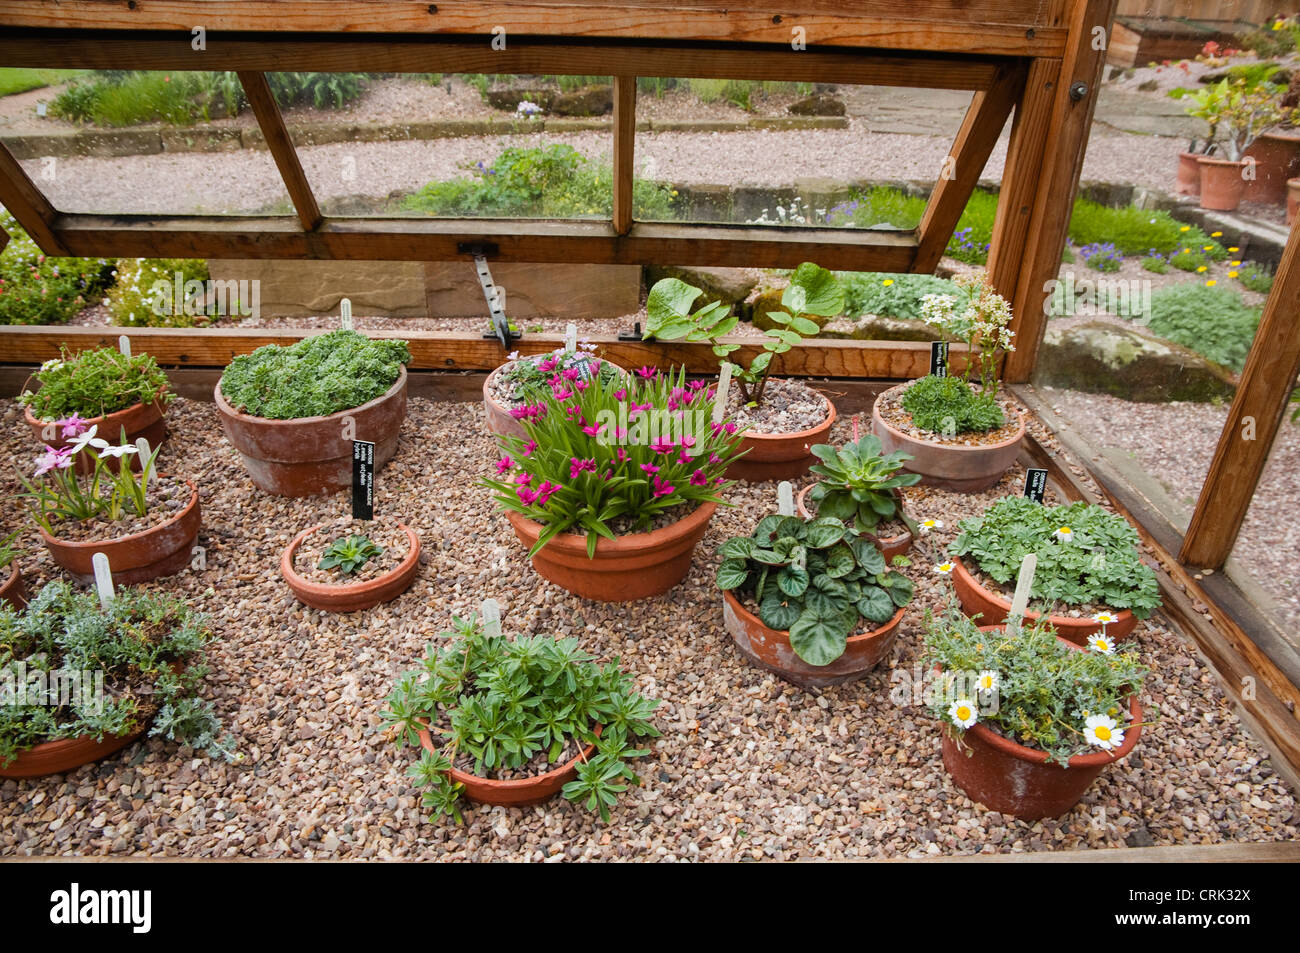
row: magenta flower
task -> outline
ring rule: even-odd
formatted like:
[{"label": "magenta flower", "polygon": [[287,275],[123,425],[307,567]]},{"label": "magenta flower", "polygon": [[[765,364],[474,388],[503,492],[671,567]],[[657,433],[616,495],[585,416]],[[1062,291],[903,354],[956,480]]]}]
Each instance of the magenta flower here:
[{"label": "magenta flower", "polygon": [[616,452],[616,457],[619,462],[626,462],[630,459],[629,455],[625,449],[621,447],[619,447]]},{"label": "magenta flower", "polygon": [[553,397],[557,402],[562,403],[573,397],[573,392],[565,388],[557,387],[553,389]]},{"label": "magenta flower", "polygon": [[526,444],[522,452],[523,457],[529,457],[537,448],[537,444],[530,439]]},{"label": "magenta flower", "polygon": [[651,403],[641,404],[637,404],[634,402],[629,405],[629,420],[634,420],[638,415],[647,410],[651,409],[653,405]]},{"label": "magenta flower", "polygon": [[519,499],[524,505],[532,505],[537,499],[538,494],[526,487],[519,487],[516,492]]},{"label": "magenta flower", "polygon": [[654,452],[661,454],[669,454],[675,449],[676,445],[672,440],[661,439],[649,445]]},{"label": "magenta flower", "polygon": [[653,495],[656,497],[668,496],[675,492],[676,488],[672,485],[662,480],[659,476],[655,476],[653,481],[654,487],[654,491]]},{"label": "magenta flower", "polygon": [[531,483],[532,475],[525,472],[522,472],[515,477],[515,483],[522,486],[526,486]]},{"label": "magenta flower", "polygon": [[575,382],[575,389],[580,392],[586,390],[590,386],[590,382],[586,380],[582,380]]},{"label": "magenta flower", "polygon": [[496,465],[496,470],[498,475],[502,475],[510,470],[514,467],[514,462],[508,454],[498,461]]},{"label": "magenta flower", "polygon": [[553,495],[561,489],[560,485],[551,483],[548,481],[543,481],[537,491],[535,499],[538,505],[545,505]]},{"label": "magenta flower", "polygon": [[696,469],[690,478],[690,484],[696,486],[707,486],[710,480],[702,470]]},{"label": "magenta flower", "polygon": [[37,457],[36,464],[35,476],[42,476],[54,469],[62,469],[71,464],[71,460],[61,455],[51,447],[47,446],[45,452]]},{"label": "magenta flower", "polygon": [[707,461],[711,464],[717,464],[721,462],[721,459],[717,453],[711,452]]},{"label": "magenta flower", "polygon": [[580,369],[576,367],[570,367],[563,370],[562,375],[567,381],[577,381],[582,377]]},{"label": "magenta flower", "polygon": [[594,459],[581,459],[574,457],[571,458],[570,473],[570,479],[576,479],[583,471],[589,471],[594,472],[596,468],[596,464]]},{"label": "magenta flower", "polygon": [[557,359],[553,357],[550,357],[538,363],[538,371],[544,374],[548,373],[555,369],[558,363]]},{"label": "magenta flower", "polygon": [[653,379],[657,374],[657,370],[655,366],[643,366],[635,372],[643,379]]},{"label": "magenta flower", "polygon": [[689,389],[693,391],[697,391],[706,387],[707,382],[703,380],[696,380],[688,382]]},{"label": "magenta flower", "polygon": [[628,393],[626,388],[621,388],[614,392],[614,397],[619,401],[623,401],[627,399],[627,393]]},{"label": "magenta flower", "polygon": [[591,437],[599,437],[601,428],[597,425],[590,425],[582,427],[582,432]]},{"label": "magenta flower", "polygon": [[640,467],[646,474],[656,474],[660,472],[660,467],[650,464],[641,464]]},{"label": "magenta flower", "polygon": [[688,464],[692,462],[691,457],[684,448],[679,454],[678,458],[678,462],[682,464]]},{"label": "magenta flower", "polygon": [[72,415],[56,422],[56,426],[62,427],[62,438],[67,439],[75,438],[80,435],[87,429],[87,425],[84,419],[75,411]]}]

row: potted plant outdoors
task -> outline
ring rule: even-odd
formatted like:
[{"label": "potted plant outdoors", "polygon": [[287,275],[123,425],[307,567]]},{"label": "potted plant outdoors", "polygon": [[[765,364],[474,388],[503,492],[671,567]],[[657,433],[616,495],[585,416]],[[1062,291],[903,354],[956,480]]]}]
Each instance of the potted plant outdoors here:
[{"label": "potted plant outdoors", "polygon": [[0,579],[4,579],[0,586],[0,602],[16,609],[22,609],[27,603],[27,595],[24,579],[18,559],[22,551],[14,542],[22,530],[15,531],[0,541]]},{"label": "potted plant outdoors", "polygon": [[306,605],[325,611],[352,612],[366,609],[395,598],[410,587],[418,573],[421,546],[418,534],[403,523],[393,520],[355,520],[348,518],[310,527],[297,534],[283,553],[280,565],[281,574],[298,599]]},{"label": "potted plant outdoors", "polygon": [[1115,641],[1125,638],[1161,604],[1155,573],[1140,560],[1137,533],[1125,519],[1084,501],[1051,508],[1022,497],[1007,497],[990,506],[982,515],[958,522],[959,533],[948,551],[957,558],[946,565],[964,610],[988,625],[1004,621],[1011,608],[1010,595],[1025,555],[1035,553],[1038,560],[1029,599],[1038,609],[1024,614],[1031,621],[1052,606],[1070,607],[1067,613],[1049,615],[1048,620],[1061,636],[1080,646],[1098,634]]},{"label": "potted plant outdoors", "polygon": [[825,516],[811,520],[771,514],[760,521],[752,535],[732,538],[721,546],[717,583],[724,595],[724,624],[746,658],[801,687],[822,687],[861,678],[879,663],[892,647],[905,610],[913,595],[913,583],[899,572],[888,569],[880,549],[839,520]]},{"label": "potted plant outdoors", "polygon": [[[991,289],[983,273],[953,279],[969,297],[960,303],[953,295],[925,295],[922,300],[922,319],[968,344],[967,360],[962,376],[928,376],[883,391],[873,404],[873,431],[886,454],[901,451],[911,456],[904,469],[922,475],[921,483],[964,492],[978,492],[994,485],[1015,462],[1025,430],[1022,414],[1010,400],[999,397],[997,370],[1000,352],[1012,352],[1011,309],[1006,300]],[[979,372],[978,386],[972,386],[971,377],[977,367]]]},{"label": "potted plant outdoors", "polygon": [[285,346],[268,345],[231,360],[215,390],[214,398],[225,434],[241,456],[255,485],[266,493],[294,497],[333,493],[351,487],[353,440],[374,442],[374,468],[381,469],[396,453],[400,430],[406,415],[408,346],[401,340],[372,340],[352,330],[338,329]]},{"label": "potted plant outdoors", "polygon": [[384,717],[400,750],[406,743],[422,747],[421,760],[407,771],[424,790],[421,798],[433,821],[446,814],[462,822],[461,798],[492,805],[521,806],[537,804],[559,794],[610,820],[610,808],[630,784],[640,783],[627,762],[650,752],[632,747],[635,739],[660,735],[652,721],[659,702],[634,692],[631,677],[620,669],[617,660],[601,665],[579,647],[577,638],[558,639],[541,635],[514,639],[486,633],[481,622],[455,619],[455,629],[430,643],[421,668],[403,675],[390,695]]},{"label": "potted plant outdoors", "polygon": [[1182,195],[1200,196],[1201,176],[1199,159],[1213,148],[1214,130],[1212,126],[1209,137],[1198,147],[1198,140],[1192,139],[1189,143],[1188,150],[1179,154],[1174,193]]},{"label": "potted plant outdoors", "polygon": [[202,618],[176,597],[121,588],[105,609],[93,593],[79,593],[63,581],[46,584],[23,612],[0,607],[0,712],[0,778],[30,778],[68,772],[116,752],[147,732],[236,761],[231,739],[224,737],[212,703],[199,697],[207,670],[201,652],[214,637]]},{"label": "potted plant outdoors", "polygon": [[727,411],[744,432],[741,448],[744,455],[727,470],[728,478],[751,481],[794,479],[806,474],[815,459],[808,448],[827,439],[837,412],[827,397],[796,380],[770,378],[772,357],[786,352],[821,329],[812,317],[832,317],[843,313],[845,302],[843,290],[831,272],[807,261],[795,270],[782,296],[782,311],[767,312],[774,325],[761,340],[762,351],[746,366],[726,360],[742,345],[719,341],[739,323],[728,305],[715,301],[690,311],[702,291],[674,277],[658,281],[647,296],[647,338],[709,343],[722,364],[730,364],[732,385],[728,393]]},{"label": "potted plant outdoors", "polygon": [[1081,649],[1058,637],[1049,623],[1026,624],[1014,617],[1004,626],[980,626],[952,606],[937,620],[927,612],[924,663],[938,681],[926,695],[930,711],[943,724],[942,758],[949,775],[963,793],[990,809],[1029,821],[1066,814],[1105,768],[1130,754],[1138,742],[1144,715],[1138,697],[1145,671],[1134,653],[1116,653],[1112,647]]},{"label": "potted plant outdoors", "polygon": [[[128,444],[114,446],[97,437],[94,426],[80,433],[69,445],[56,449],[49,446],[37,459],[33,479],[20,474],[31,515],[53,560],[81,583],[94,581],[93,555],[102,552],[107,556],[115,582],[134,584],[177,573],[188,565],[202,523],[198,489],[190,480],[156,473],[155,462],[160,448],[154,448],[143,460],[138,474],[129,466],[120,466],[115,473],[107,463],[138,455],[138,447]],[[88,467],[77,464],[80,457],[91,459]]]},{"label": "potted plant outdoors", "polygon": [[557,384],[571,386],[574,381],[588,378],[598,372],[609,384],[623,378],[623,369],[590,353],[595,345],[580,345],[573,350],[557,349],[549,354],[519,357],[517,352],[511,355],[509,361],[492,372],[484,382],[484,404],[489,430],[496,435],[507,435],[526,438],[526,432],[521,421],[531,407],[536,407],[546,392]]},{"label": "potted plant outdoors", "polygon": [[[18,401],[24,405],[24,419],[39,443],[58,449],[65,447],[91,426],[107,438],[132,443],[143,436],[153,448],[161,445],[166,437],[165,408],[173,398],[167,377],[149,354],[127,356],[109,347],[71,354],[64,348],[60,359],[46,361],[33,376],[40,387],[34,392],[26,388]],[[94,461],[83,456],[79,463],[85,473]]]},{"label": "potted plant outdoors", "polygon": [[714,392],[700,381],[687,383],[684,369],[663,373],[645,366],[616,385],[596,377],[554,386],[524,419],[529,438],[498,437],[504,453],[492,478],[485,479],[539,574],[578,596],[601,601],[629,601],[665,593],[687,575],[695,548],[722,497],[724,472],[738,450],[734,423],[712,421]]},{"label": "potted plant outdoors", "polygon": [[805,487],[797,497],[799,514],[808,520],[816,516],[827,516],[842,520],[880,549],[887,562],[906,553],[912,544],[917,527],[904,510],[901,487],[916,485],[921,479],[920,474],[899,472],[911,456],[900,451],[884,455],[879,440],[868,433],[855,442],[847,442],[841,449],[825,443],[810,448],[822,462],[813,466],[810,471],[823,479]]}]

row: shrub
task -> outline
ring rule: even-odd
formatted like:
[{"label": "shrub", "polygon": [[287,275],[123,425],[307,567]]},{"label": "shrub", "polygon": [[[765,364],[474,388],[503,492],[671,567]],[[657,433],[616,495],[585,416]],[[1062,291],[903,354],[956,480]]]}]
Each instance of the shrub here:
[{"label": "shrub", "polygon": [[1274,278],[1273,272],[1265,266],[1255,262],[1247,262],[1238,269],[1235,276],[1239,283],[1248,290],[1261,294],[1269,294],[1272,289]]},{"label": "shrub", "polygon": [[[206,282],[210,277],[206,259],[119,259],[115,273],[116,279],[104,300],[114,324],[119,326],[188,327],[208,322],[208,317],[189,315],[183,309],[177,314],[174,302],[174,283],[179,272],[183,290],[185,282],[194,281]],[[154,288],[158,282],[165,282],[168,288],[164,302],[158,301]]]},{"label": "shrub", "polygon": [[1211,262],[1204,252],[1191,246],[1183,246],[1167,257],[1169,265],[1179,270],[1191,273],[1199,272],[1204,273]]},{"label": "shrub", "polygon": [[371,340],[354,331],[339,329],[308,338],[288,346],[266,345],[247,355],[235,356],[219,381],[222,395],[233,408],[254,416],[279,420],[328,415],[360,406],[385,394],[399,378],[401,365],[411,360],[407,342],[398,340]]},{"label": "shrub", "polygon": [[845,293],[845,314],[856,317],[869,314],[906,319],[920,319],[922,299],[927,294],[950,295],[962,302],[968,294],[951,281],[924,274],[846,272],[837,274]]},{"label": "shrub", "polygon": [[[1153,251],[1168,254],[1184,246],[1195,248],[1219,245],[1198,227],[1186,225],[1171,216],[1167,211],[1144,209],[1133,206],[1113,208],[1085,199],[1075,201],[1069,227],[1069,237],[1077,246],[1111,243],[1123,255],[1149,254]],[[1220,245],[1217,255],[1226,256]]]},{"label": "shrub", "polygon": [[[173,397],[168,391],[167,377],[149,354],[135,354],[128,358],[115,348],[108,347],[71,354],[65,348],[61,359],[46,362],[34,376],[41,387],[34,393],[27,391],[19,400],[28,406],[39,421],[55,421],[75,415],[84,418],[103,416],[140,403],[150,403],[156,400],[170,401]],[[114,439],[118,435],[103,435]]]},{"label": "shrub", "polygon": [[902,407],[912,418],[914,425],[921,429],[936,433],[955,434],[990,431],[1002,427],[1006,420],[992,393],[978,392],[959,377],[938,377],[928,375],[909,384],[902,397]]},{"label": "shrub", "polygon": [[1084,246],[1079,251],[1079,255],[1089,267],[1102,272],[1116,272],[1122,267],[1123,256],[1112,242],[1101,242]]},{"label": "shrub", "polygon": [[63,324],[78,314],[103,289],[108,277],[108,263],[102,259],[54,258],[46,257],[7,210],[0,209],[0,225],[11,237],[0,256],[0,324],[44,325]]},{"label": "shrub", "polygon": [[1164,274],[1168,273],[1169,267],[1169,262],[1163,255],[1153,250],[1142,258],[1140,264],[1143,269],[1156,274]]},{"label": "shrub", "polygon": [[1188,282],[1153,291],[1151,298],[1151,318],[1147,325],[1153,333],[1186,347],[1218,363],[1239,371],[1243,366],[1261,316],[1261,310],[1246,306],[1239,292],[1226,288],[1208,287],[1198,282]]}]

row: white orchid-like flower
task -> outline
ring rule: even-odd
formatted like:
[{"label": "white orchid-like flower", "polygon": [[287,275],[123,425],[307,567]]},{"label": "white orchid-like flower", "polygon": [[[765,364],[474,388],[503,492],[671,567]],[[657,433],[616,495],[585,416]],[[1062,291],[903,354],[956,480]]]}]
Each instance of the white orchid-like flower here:
[{"label": "white orchid-like flower", "polygon": [[130,444],[126,444],[119,446],[113,446],[105,444],[105,446],[98,448],[99,452],[102,457],[108,457],[119,458],[138,453],[138,448]]},{"label": "white orchid-like flower", "polygon": [[1085,723],[1084,736],[1088,743],[1106,750],[1114,750],[1124,745],[1124,733],[1115,720],[1107,715],[1092,715],[1087,718]]},{"label": "white orchid-like flower", "polygon": [[110,444],[96,436],[97,425],[92,425],[68,444],[69,449],[72,454],[79,453],[89,445],[102,452]]}]

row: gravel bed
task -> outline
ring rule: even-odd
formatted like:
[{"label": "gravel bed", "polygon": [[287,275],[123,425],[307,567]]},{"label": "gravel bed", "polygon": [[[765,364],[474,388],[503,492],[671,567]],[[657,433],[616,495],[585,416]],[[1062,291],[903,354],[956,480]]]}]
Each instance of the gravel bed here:
[{"label": "gravel bed", "polygon": [[[427,543],[428,570],[400,598],[353,617],[319,612],[298,604],[273,569],[294,528],[341,513],[346,496],[300,500],[257,493],[221,431],[212,405],[180,399],[168,410],[173,434],[163,450],[163,465],[198,481],[203,495],[205,566],[147,586],[179,593],[211,618],[220,638],[211,651],[210,693],[245,758],[232,766],[152,738],[62,778],[0,782],[0,855],[69,855],[549,860],[580,859],[715,860],[877,857],[1294,839],[1299,834],[1296,802],[1196,652],[1158,616],[1138,626],[1136,641],[1153,671],[1142,698],[1161,712],[1129,760],[1108,769],[1069,816],[1030,824],[975,806],[953,786],[941,765],[938,725],[921,708],[890,701],[891,687],[917,673],[920,613],[948,596],[949,582],[930,569],[960,520],[1021,486],[1020,471],[982,494],[959,495],[922,487],[904,489],[911,515],[943,519],[945,529],[922,538],[909,575],[919,584],[916,606],[904,619],[892,659],[859,683],[805,692],[747,664],[723,631],[716,548],[776,506],[774,484],[741,485],[728,492],[734,507],[719,508],[684,584],[665,596],[627,605],[584,602],[534,575],[515,536],[476,481],[494,459],[480,406],[412,399],[398,456],[378,475],[377,511],[401,516]],[[392,745],[381,732],[379,711],[398,674],[415,667],[427,641],[490,596],[502,602],[505,632],[575,636],[599,658],[619,657],[640,691],[663,700],[650,755],[634,764],[642,781],[619,802],[608,825],[561,799],[523,809],[470,807],[465,826],[427,823],[405,773],[418,754]],[[55,570],[31,531],[21,564],[35,591]],[[9,453],[28,448],[19,408],[9,400],[0,405]],[[5,532],[18,526],[13,509],[4,513]],[[835,440],[848,438],[848,421],[836,424]]]},{"label": "gravel bed", "polygon": [[147,510],[144,516],[128,515],[116,520],[101,515],[88,520],[59,522],[54,524],[55,537],[66,542],[106,541],[120,538],[158,526],[176,517],[190,500],[190,491],[183,479],[173,476],[154,476],[150,481],[145,497]]},{"label": "gravel bed", "polygon": [[[376,579],[396,568],[409,554],[410,547],[405,531],[400,528],[395,519],[381,518],[371,521],[343,517],[328,522],[305,539],[295,554],[294,570],[307,581],[323,585],[347,585]],[[319,563],[335,540],[359,534],[367,537],[383,551],[365,562],[360,569],[349,575],[343,575],[337,568],[319,569]]]},{"label": "gravel bed", "polygon": [[742,405],[741,389],[734,383],[729,387],[726,413],[736,424],[738,428],[758,434],[791,434],[811,429],[823,423],[827,419],[826,400],[822,394],[800,381],[791,379],[769,378],[761,404],[755,408]]},{"label": "gravel bed", "polygon": [[1019,404],[1005,394],[999,397],[998,404],[1002,408],[1006,422],[1002,427],[987,432],[958,434],[952,439],[943,439],[939,433],[923,429],[913,424],[911,415],[903,409],[901,401],[907,385],[898,385],[882,393],[878,406],[882,419],[891,426],[909,436],[950,446],[989,446],[1002,443],[1014,436],[1020,428]]}]

